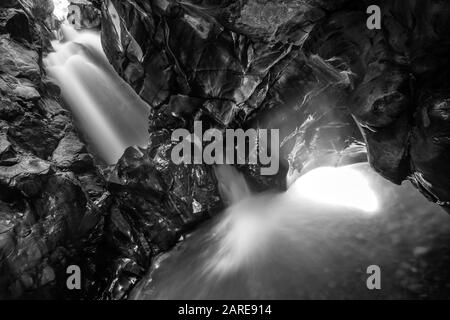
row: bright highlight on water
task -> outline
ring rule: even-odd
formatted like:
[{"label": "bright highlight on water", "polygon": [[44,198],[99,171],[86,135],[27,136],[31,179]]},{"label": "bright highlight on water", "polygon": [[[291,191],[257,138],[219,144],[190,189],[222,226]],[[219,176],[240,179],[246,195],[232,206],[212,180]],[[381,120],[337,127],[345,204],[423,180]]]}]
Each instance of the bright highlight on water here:
[{"label": "bright highlight on water", "polygon": [[351,167],[342,167],[338,168],[332,167],[323,167],[314,170],[306,174],[296,181],[290,188],[289,193],[302,195],[304,197],[317,202],[338,206],[342,206],[361,210],[369,214],[377,211],[379,207],[378,200],[375,193],[370,186],[368,178],[358,171]]}]

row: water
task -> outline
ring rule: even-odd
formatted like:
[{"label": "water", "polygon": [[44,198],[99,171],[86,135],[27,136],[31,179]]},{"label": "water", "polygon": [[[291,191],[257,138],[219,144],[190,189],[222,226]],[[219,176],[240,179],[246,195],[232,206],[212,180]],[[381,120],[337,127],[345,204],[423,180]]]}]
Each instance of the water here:
[{"label": "water", "polygon": [[148,124],[149,108],[125,82],[117,74],[108,61],[102,49],[99,32],[85,31],[79,32],[64,24],[61,29],[62,40],[53,42],[55,52],[48,55],[45,61],[46,70],[61,88],[62,95],[94,152],[108,164],[115,164],[127,147],[134,145],[145,146],[148,141]]},{"label": "water", "polygon": [[[130,299],[314,299],[389,298],[394,299],[409,298],[450,297],[448,264],[450,260],[450,220],[443,210],[427,201],[411,185],[395,186],[374,173],[366,163],[342,168],[319,168],[298,179],[285,194],[251,194],[242,176],[228,166],[220,168],[217,174],[224,197],[230,201],[230,207],[216,219],[191,234],[173,250],[157,258],[146,276],[130,294]],[[382,273],[382,290],[367,290],[367,267],[374,264],[380,266]]]},{"label": "water", "polygon": [[[300,178],[284,193],[252,194],[242,175],[230,167],[218,167],[216,171],[221,192],[229,206],[226,211],[188,236],[171,251],[158,257],[147,274],[130,294],[131,299],[337,299],[364,298],[450,298],[450,219],[440,208],[426,201],[411,185],[395,186],[374,173],[366,164],[339,168],[318,168]],[[91,32],[77,32],[66,26],[62,26],[62,42],[54,42],[55,51],[46,58],[46,69],[62,89],[63,96],[92,148],[107,163],[114,164],[127,146],[134,145],[146,146],[147,141],[147,121],[149,109],[126,83],[113,70],[102,51],[99,34]],[[374,264],[380,266],[382,271],[382,290],[372,292],[366,288],[367,267]]]}]

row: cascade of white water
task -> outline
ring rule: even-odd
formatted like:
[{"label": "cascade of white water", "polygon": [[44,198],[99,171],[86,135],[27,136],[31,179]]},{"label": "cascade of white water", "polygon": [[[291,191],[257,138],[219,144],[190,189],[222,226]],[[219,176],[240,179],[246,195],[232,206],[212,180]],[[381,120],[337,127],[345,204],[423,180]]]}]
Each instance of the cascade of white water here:
[{"label": "cascade of white water", "polygon": [[45,65],[49,74],[61,88],[63,96],[76,120],[95,152],[109,164],[115,164],[126,148],[133,145],[146,146],[148,138],[148,122],[149,108],[123,80],[118,76],[109,63],[103,51],[99,34],[92,31],[77,31],[64,24],[61,28],[62,39],[53,43],[55,51],[47,56],[45,60]]},{"label": "cascade of white water", "polygon": [[[366,163],[338,168],[317,168],[301,177],[284,193],[252,194],[241,175],[234,168],[224,166],[215,171],[222,189],[222,195],[229,203],[229,207],[216,219],[190,235],[173,250],[161,256],[154,264],[148,275],[133,291],[130,298],[135,299],[221,299],[332,298],[336,299],[382,297],[399,298],[407,296],[405,289],[396,285],[398,281],[396,270],[402,267],[402,262],[414,259],[414,248],[429,246],[435,237],[450,231],[450,222],[440,209],[419,195],[411,185],[396,186],[379,176]],[[383,271],[383,291],[377,292],[368,291],[365,281],[366,268],[373,264],[381,266]],[[409,278],[404,283],[422,280]]]}]

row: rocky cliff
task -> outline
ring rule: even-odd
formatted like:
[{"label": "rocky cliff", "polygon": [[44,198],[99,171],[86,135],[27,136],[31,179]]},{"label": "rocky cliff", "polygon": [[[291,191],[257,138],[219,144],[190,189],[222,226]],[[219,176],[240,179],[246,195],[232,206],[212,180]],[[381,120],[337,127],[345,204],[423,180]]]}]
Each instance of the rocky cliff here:
[{"label": "rocky cliff", "polygon": [[50,50],[54,20],[52,16],[53,6],[52,1],[3,1],[0,5],[0,298],[45,297],[56,297],[64,290],[67,266],[78,261],[81,252],[87,248],[88,239],[95,236],[95,230],[102,218],[102,206],[106,195],[103,181],[74,124],[60,97],[59,88],[46,77],[42,67],[42,57]]},{"label": "rocky cliff", "polygon": [[[448,139],[448,99],[449,37],[447,33],[450,4],[442,1],[393,1],[257,0],[223,1],[192,0],[124,1],[108,0],[103,3],[103,44],[112,64],[153,109],[149,129],[153,133],[181,126],[190,127],[193,119],[202,119],[219,128],[241,127],[276,128],[281,129],[283,159],[291,174],[300,174],[318,165],[359,161],[365,157],[361,141],[367,146],[367,156],[372,167],[383,176],[396,184],[408,179],[427,197],[447,209],[449,204]],[[369,16],[366,12],[369,5],[378,5],[382,10],[381,29],[370,30],[365,23]],[[274,182],[258,176],[253,169],[243,169],[261,185],[273,186]],[[283,171],[275,185],[282,186]]]}]

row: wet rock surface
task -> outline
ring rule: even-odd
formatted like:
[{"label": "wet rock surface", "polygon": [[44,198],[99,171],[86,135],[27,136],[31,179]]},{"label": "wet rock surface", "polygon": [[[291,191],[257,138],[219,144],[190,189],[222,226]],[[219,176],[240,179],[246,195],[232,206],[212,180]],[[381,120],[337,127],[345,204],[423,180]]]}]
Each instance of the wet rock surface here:
[{"label": "wet rock surface", "polygon": [[[446,74],[449,50],[447,30],[450,5],[441,1],[290,1],[253,0],[233,1],[157,1],[150,3],[138,0],[120,1],[111,0],[103,4],[103,44],[111,62],[117,70],[154,109],[149,131],[159,130],[155,116],[170,125],[192,126],[191,119],[202,119],[217,127],[251,127],[280,129],[282,138],[282,159],[292,175],[300,174],[320,164],[332,164],[349,161],[356,145],[366,144],[369,162],[380,174],[396,184],[408,178],[429,199],[445,207],[450,196],[446,170],[447,146],[447,86]],[[368,5],[378,4],[382,10],[382,30],[369,30],[366,25]],[[364,157],[360,148],[359,156],[350,161],[361,161]]]},{"label": "wet rock surface", "polygon": [[[141,149],[130,147],[112,171],[107,174],[108,189],[111,193],[111,204],[104,223],[104,240],[100,246],[102,252],[107,252],[107,256],[102,256],[100,261],[109,261],[104,272],[107,276],[104,282],[106,287],[100,294],[101,299],[122,299],[127,297],[134,284],[142,277],[153,261],[153,257],[172,248],[182,237],[194,227],[220,211],[223,207],[219,194],[213,168],[205,165],[197,165],[175,166],[170,158],[172,143],[163,142],[155,148]],[[166,131],[161,135],[167,135]],[[168,141],[167,137],[162,141]]]},{"label": "wet rock surface", "polygon": [[100,222],[104,211],[101,207],[102,195],[105,191],[104,183],[75,126],[59,95],[59,88],[47,78],[42,68],[42,57],[49,51],[54,19],[52,1],[9,1],[0,3],[0,209],[0,298],[60,298],[65,296],[66,267],[81,257],[89,239]]}]

